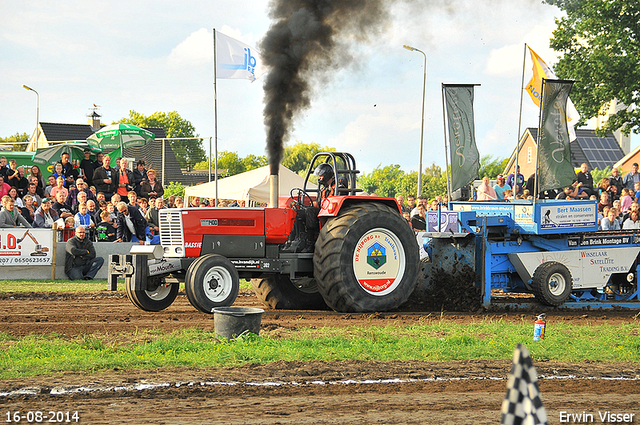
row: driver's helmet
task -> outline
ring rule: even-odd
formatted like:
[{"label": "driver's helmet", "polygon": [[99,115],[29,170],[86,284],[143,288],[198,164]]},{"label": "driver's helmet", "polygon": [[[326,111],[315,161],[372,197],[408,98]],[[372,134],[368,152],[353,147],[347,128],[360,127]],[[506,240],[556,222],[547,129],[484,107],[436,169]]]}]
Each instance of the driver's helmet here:
[{"label": "driver's helmet", "polygon": [[333,168],[330,164],[326,163],[322,163],[317,166],[314,172],[315,175],[318,176],[318,183],[326,187],[329,186],[334,177],[334,173]]}]

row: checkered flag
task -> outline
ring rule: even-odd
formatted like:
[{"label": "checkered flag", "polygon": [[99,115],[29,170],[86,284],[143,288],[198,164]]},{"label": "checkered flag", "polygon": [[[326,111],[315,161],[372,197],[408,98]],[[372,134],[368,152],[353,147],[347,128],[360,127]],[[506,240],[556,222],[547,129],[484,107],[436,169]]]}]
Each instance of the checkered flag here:
[{"label": "checkered flag", "polygon": [[532,363],[532,360],[526,347],[519,343],[514,352],[512,369],[510,373],[507,388],[507,392],[501,408],[501,425],[546,425],[548,424],[546,411],[541,400],[536,370]]}]

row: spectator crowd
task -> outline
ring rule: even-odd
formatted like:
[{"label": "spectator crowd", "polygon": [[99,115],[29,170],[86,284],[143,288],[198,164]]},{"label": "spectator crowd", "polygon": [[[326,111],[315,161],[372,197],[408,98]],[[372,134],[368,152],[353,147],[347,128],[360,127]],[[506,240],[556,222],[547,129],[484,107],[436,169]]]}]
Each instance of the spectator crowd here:
[{"label": "spectator crowd", "polygon": [[90,160],[91,151],[85,150],[85,159],[76,167],[69,160],[69,154],[63,153],[53,168],[53,174],[45,181],[38,164],[28,168],[17,166],[15,161],[0,157],[0,197],[2,204],[0,215],[0,228],[19,227],[52,228],[54,222],[60,230],[62,240],[66,241],[76,235],[76,229],[83,228],[87,239],[100,242],[143,242],[158,243],[159,223],[158,210],[167,207],[182,207],[181,197],[170,196],[166,204],[163,198],[164,190],[153,169],[146,169],[144,160],[137,161],[135,169],[131,171],[125,158],[117,158],[112,168],[110,156],[99,153],[95,161]]},{"label": "spectator crowd", "polygon": [[[618,169],[613,169],[611,175],[596,184],[593,179],[588,164],[581,164],[581,169],[576,175],[576,179],[572,185],[556,190],[545,191],[538,194],[538,199],[552,199],[563,200],[586,199],[598,201],[598,225],[600,230],[627,230],[640,229],[640,175],[638,163],[633,163],[631,171],[622,177]],[[536,191],[534,174],[525,180],[518,166],[518,174],[511,173],[506,177],[500,173],[493,185],[488,177],[484,176],[477,189],[475,198],[469,200],[508,202],[525,199],[532,200]],[[424,231],[427,227],[427,217],[428,211],[435,211],[439,209],[447,209],[448,201],[446,197],[437,196],[433,201],[421,196],[417,199],[412,195],[407,196],[405,204],[405,197],[399,194],[396,198],[403,211],[404,216],[415,231]]]}]

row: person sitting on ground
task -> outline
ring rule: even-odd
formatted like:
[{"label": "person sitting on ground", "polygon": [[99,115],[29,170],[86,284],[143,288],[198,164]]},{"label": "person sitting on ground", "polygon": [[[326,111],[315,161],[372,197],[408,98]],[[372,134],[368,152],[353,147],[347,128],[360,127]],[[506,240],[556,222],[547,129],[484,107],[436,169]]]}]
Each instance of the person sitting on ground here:
[{"label": "person sitting on ground", "polygon": [[116,238],[116,242],[139,242],[140,244],[144,244],[148,226],[147,222],[138,209],[123,202],[119,202],[116,207],[118,212],[117,217]]},{"label": "person sitting on ground", "polygon": [[2,196],[2,204],[3,208],[0,212],[0,228],[7,228],[22,227],[31,228],[32,226],[24,217],[19,211],[15,209],[15,200],[8,195]]},{"label": "person sitting on ground", "polygon": [[51,200],[48,198],[44,198],[41,205],[34,214],[34,227],[39,228],[52,228],[53,223],[57,221],[59,217],[56,211],[51,208],[52,206]]},{"label": "person sitting on ground", "polygon": [[96,227],[97,241],[100,242],[114,242],[116,239],[116,230],[112,223],[109,211],[103,211],[100,215],[101,221]]},{"label": "person sitting on ground", "polygon": [[477,201],[493,201],[499,199],[494,189],[490,184],[490,180],[488,176],[483,176],[482,182],[478,188],[477,193]]},{"label": "person sitting on ground", "polygon": [[68,240],[65,247],[66,254],[65,257],[65,274],[72,280],[93,280],[104,263],[104,258],[96,256],[96,252],[92,241],[86,235],[86,231],[84,227],[80,226],[75,229],[75,236]]},{"label": "person sitting on ground", "polygon": [[616,209],[612,207],[607,211],[607,216],[602,219],[601,224],[602,230],[620,230],[621,228],[620,224],[617,218],[616,218],[618,214]]}]

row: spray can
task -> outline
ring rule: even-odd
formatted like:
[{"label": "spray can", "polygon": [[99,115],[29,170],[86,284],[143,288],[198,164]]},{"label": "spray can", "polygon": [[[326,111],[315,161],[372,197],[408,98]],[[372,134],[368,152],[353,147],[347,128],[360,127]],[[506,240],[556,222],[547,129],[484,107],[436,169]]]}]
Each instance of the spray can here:
[{"label": "spray can", "polygon": [[534,341],[538,341],[544,339],[546,327],[546,323],[545,319],[546,315],[547,314],[543,313],[539,315],[538,315],[534,325],[534,335],[533,339]]}]

